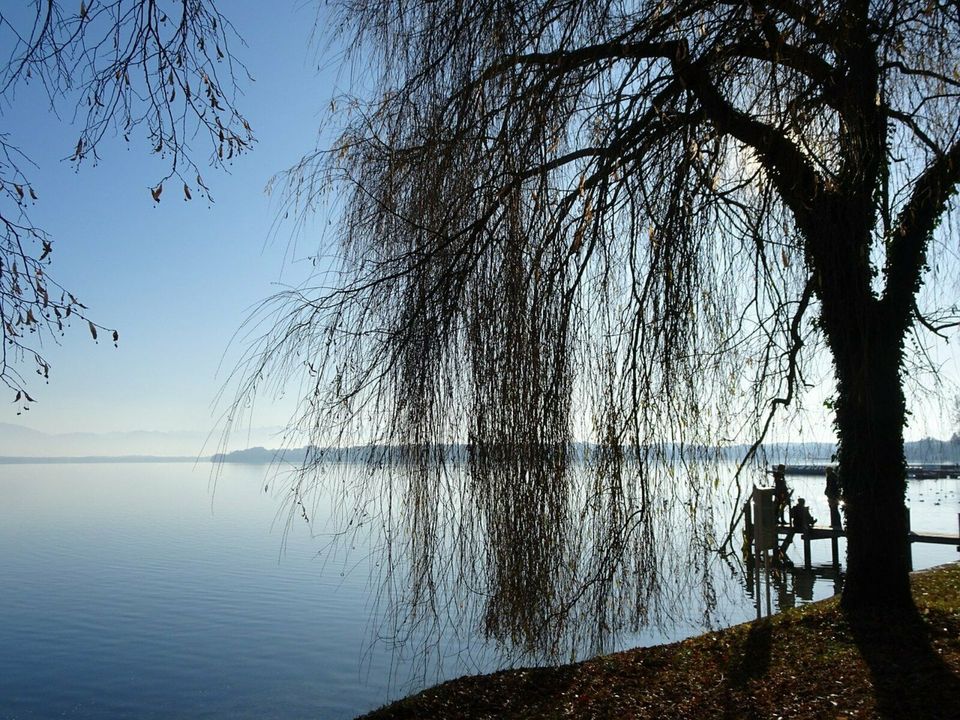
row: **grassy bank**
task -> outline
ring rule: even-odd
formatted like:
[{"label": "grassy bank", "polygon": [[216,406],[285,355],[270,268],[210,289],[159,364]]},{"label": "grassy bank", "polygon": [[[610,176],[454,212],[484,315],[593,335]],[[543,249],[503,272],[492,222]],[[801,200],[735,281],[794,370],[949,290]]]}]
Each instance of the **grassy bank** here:
[{"label": "grassy bank", "polygon": [[741,625],[677,643],[617,653],[558,668],[514,670],[450,681],[365,715],[366,720],[421,718],[657,718],[830,718],[927,718],[960,719],[960,563],[914,574],[913,591],[920,612],[916,618],[889,617],[847,618],[833,599],[791,610],[770,619]]}]

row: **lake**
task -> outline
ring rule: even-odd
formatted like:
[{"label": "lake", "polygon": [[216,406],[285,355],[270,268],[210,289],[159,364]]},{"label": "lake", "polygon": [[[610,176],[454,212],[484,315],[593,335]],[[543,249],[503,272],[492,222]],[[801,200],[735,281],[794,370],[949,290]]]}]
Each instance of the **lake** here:
[{"label": "lake", "polygon": [[[332,561],[321,552],[329,541],[319,532],[323,518],[314,518],[314,536],[298,521],[285,536],[285,513],[278,495],[264,491],[264,467],[228,465],[213,487],[208,464],[0,464],[0,718],[284,718],[349,718],[444,678],[496,669],[502,662],[493,650],[474,639],[465,646],[446,646],[426,665],[413,665],[374,638],[376,619],[370,589],[370,567],[362,550]],[[960,497],[957,480],[912,481],[908,498],[914,529],[956,533]],[[774,603],[786,606],[832,595],[837,581],[829,567],[829,542],[814,542],[815,573],[787,573],[773,584]],[[720,610],[725,623],[741,622],[755,615],[753,601],[739,578],[723,580]],[[695,623],[683,623],[621,639],[623,647],[678,639],[700,631]],[[816,517],[828,518],[821,479],[789,479],[797,494],[807,498]],[[914,564],[917,569],[957,560],[953,546],[914,546]],[[802,566],[801,549],[796,546],[790,554]]]}]

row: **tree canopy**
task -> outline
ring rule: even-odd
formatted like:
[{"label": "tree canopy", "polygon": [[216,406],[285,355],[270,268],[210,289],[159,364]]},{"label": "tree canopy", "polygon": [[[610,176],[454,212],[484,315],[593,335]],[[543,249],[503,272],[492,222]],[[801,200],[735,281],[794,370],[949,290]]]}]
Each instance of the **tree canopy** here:
[{"label": "tree canopy", "polygon": [[[127,143],[141,143],[167,163],[167,170],[149,190],[153,202],[159,203],[165,186],[187,199],[210,196],[195,155],[199,142],[209,147],[211,166],[218,167],[253,143],[251,127],[235,107],[235,80],[247,72],[230,52],[238,38],[228,19],[208,0],[192,0],[183,3],[118,0],[65,3],[55,0],[36,0],[30,7],[0,9],[0,44],[5,50],[0,62],[0,97],[6,110],[22,96],[38,91],[53,112],[65,111],[76,119],[77,140],[65,153],[73,165],[99,161],[98,147],[117,134]],[[0,133],[0,324],[3,330],[0,381],[15,393],[16,403],[32,403],[25,367],[46,378],[51,368],[43,353],[43,342],[57,341],[74,318],[81,318],[95,341],[103,331],[117,341],[119,333],[92,320],[85,305],[48,273],[55,240],[31,220],[31,211],[43,192],[30,180],[36,168],[22,145],[27,140]]]},{"label": "tree canopy", "polygon": [[[909,608],[907,541],[903,509],[904,343],[908,333],[944,330],[951,303],[919,312],[917,299],[937,237],[947,243],[960,164],[958,8],[945,2],[573,2],[565,0],[400,3],[355,1],[341,4],[335,25],[367,74],[359,92],[336,103],[343,131],[335,145],[309,155],[286,175],[292,199],[303,211],[333,197],[338,271],[266,306],[271,329],[249,358],[247,392],[255,393],[262,377],[307,369],[310,378],[298,421],[322,447],[335,435],[407,449],[382,457],[388,469],[369,496],[378,497],[394,572],[403,569],[412,615],[433,610],[445,578],[467,592],[491,636],[532,647],[550,646],[570,618],[588,618],[596,635],[649,618],[659,592],[712,548],[707,498],[717,479],[715,449],[737,438],[762,439],[777,408],[795,405],[805,386],[804,370],[817,347],[830,351],[837,390],[834,406],[848,533],[847,607],[865,612],[876,603]],[[312,467],[296,490],[298,503],[309,493],[318,467]],[[584,454],[574,439],[597,443]]]}]

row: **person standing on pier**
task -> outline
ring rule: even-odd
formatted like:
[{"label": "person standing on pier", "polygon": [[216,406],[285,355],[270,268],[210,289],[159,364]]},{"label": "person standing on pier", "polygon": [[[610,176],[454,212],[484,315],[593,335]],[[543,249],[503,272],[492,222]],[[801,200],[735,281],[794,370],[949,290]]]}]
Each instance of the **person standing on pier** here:
[{"label": "person standing on pier", "polygon": [[783,525],[787,524],[784,515],[789,505],[792,492],[788,488],[785,477],[785,464],[778,464],[773,471],[775,512],[778,519],[779,524]]},{"label": "person standing on pier", "polygon": [[842,521],[839,506],[841,491],[839,477],[836,468],[829,466],[826,470],[826,483],[824,493],[827,499],[830,511],[830,524],[833,529],[842,529]]}]

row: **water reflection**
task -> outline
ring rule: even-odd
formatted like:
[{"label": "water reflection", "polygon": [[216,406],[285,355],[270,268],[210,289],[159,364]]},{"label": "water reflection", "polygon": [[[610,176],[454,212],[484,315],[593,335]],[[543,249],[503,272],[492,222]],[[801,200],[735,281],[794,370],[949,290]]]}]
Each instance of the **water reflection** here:
[{"label": "water reflection", "polygon": [[[772,564],[768,572],[763,567],[755,569],[751,563],[745,563],[744,586],[747,596],[752,599],[755,607],[760,604],[761,613],[765,604],[766,583],[769,583],[772,601],[771,608],[773,612],[779,612],[815,601],[815,589],[820,591],[816,593],[816,599],[821,599],[824,594],[837,595],[842,591],[845,574],[843,570],[830,564],[813,565],[810,569],[789,564]],[[761,586],[760,598],[756,593],[756,585],[759,578]]]}]

